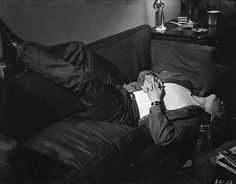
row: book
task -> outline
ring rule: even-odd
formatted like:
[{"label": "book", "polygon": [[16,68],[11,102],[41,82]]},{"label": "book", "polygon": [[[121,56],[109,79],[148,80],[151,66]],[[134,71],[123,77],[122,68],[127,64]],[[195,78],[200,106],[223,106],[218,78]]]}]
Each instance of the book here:
[{"label": "book", "polygon": [[188,17],[182,16],[178,16],[177,21],[179,23],[187,23]]},{"label": "book", "polygon": [[228,160],[230,163],[236,167],[236,153],[235,153],[230,150],[223,150],[225,151],[221,151],[220,154],[222,154],[224,158]]},{"label": "book", "polygon": [[140,119],[149,114],[150,113],[149,110],[151,106],[151,101],[148,97],[147,93],[145,93],[141,90],[142,91],[137,91],[133,92],[134,95],[136,100],[139,112],[140,118]]},{"label": "book", "polygon": [[220,151],[216,158],[216,163],[230,171],[235,174],[236,174],[236,146],[233,147],[228,150],[226,150]]}]

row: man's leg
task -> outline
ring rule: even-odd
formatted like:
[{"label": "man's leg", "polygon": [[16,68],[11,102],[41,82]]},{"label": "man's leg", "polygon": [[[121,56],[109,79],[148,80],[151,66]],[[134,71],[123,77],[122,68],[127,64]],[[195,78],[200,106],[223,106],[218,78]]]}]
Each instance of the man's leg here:
[{"label": "man's leg", "polygon": [[[121,90],[119,90],[108,82],[103,81],[104,77],[99,77],[95,69],[100,66],[95,67],[94,58],[90,51],[80,44],[78,44],[76,49],[71,49],[74,51],[63,55],[60,58],[43,50],[25,42],[13,34],[5,24],[2,20],[0,23],[1,27],[1,33],[5,40],[11,47],[16,49],[19,61],[23,63],[28,67],[44,76],[45,77],[66,88],[78,95],[84,104],[93,115],[95,120],[106,120],[112,122],[118,122],[122,123],[134,118],[131,115],[129,99],[127,93]],[[67,55],[67,62],[64,60]],[[73,61],[77,62],[73,66]],[[75,55],[74,52],[78,52]]]},{"label": "man's leg", "polygon": [[[79,42],[69,42],[67,43],[61,44],[49,47],[44,47],[38,44],[37,45],[36,47],[40,48],[40,49],[49,53],[50,53],[56,57],[61,59],[72,64],[72,65],[80,67],[82,65],[92,71],[96,74],[98,78],[106,84],[111,84],[109,85],[117,86],[117,82],[115,81],[113,77],[111,77],[110,73],[105,70],[104,69],[97,60],[93,53],[89,51],[89,50],[83,43]],[[1,37],[0,37],[2,42],[6,43],[7,44],[2,44],[3,50],[3,52],[8,53],[8,57],[3,57],[2,59],[7,62],[6,63],[7,66],[17,72],[22,70],[23,69],[24,69],[21,64],[18,64],[14,63],[14,53],[20,46],[24,41],[19,37],[12,32],[4,22],[0,19],[0,25]],[[9,50],[10,50],[11,53],[9,53]]]},{"label": "man's leg", "polygon": [[40,46],[40,45],[36,43],[36,44],[32,43],[33,45],[34,46],[42,50],[55,56],[56,57],[61,59],[77,67],[79,67],[83,66],[87,68],[93,72],[103,83],[108,84],[109,84],[116,87],[118,85],[117,82],[111,74],[103,68],[98,58],[95,57],[94,53],[89,50],[86,45],[85,46],[82,42],[78,42],[74,41],[75,42],[68,42],[56,45],[50,46]]},{"label": "man's leg", "polygon": [[[98,78],[94,70],[84,64],[74,66],[74,65],[40,49],[33,46],[29,44],[23,44],[19,50],[18,54],[19,56],[19,60],[25,64],[28,67],[37,72],[41,74],[45,77],[68,89],[79,96],[81,100],[84,104],[86,108],[90,111],[96,120],[105,120],[111,122],[117,122],[122,123],[127,121],[131,121],[130,107],[129,100],[122,92],[112,85],[106,84]],[[91,64],[90,62],[83,62]]]}]

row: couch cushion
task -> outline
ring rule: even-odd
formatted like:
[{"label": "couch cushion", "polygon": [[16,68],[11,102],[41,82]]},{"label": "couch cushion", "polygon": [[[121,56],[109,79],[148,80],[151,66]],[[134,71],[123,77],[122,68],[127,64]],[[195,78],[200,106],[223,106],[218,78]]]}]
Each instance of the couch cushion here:
[{"label": "couch cushion", "polygon": [[215,63],[213,63],[214,59],[215,59],[213,55],[216,48],[207,46],[171,41],[153,40],[151,45],[152,53],[152,66],[154,70],[165,70],[169,71],[182,73],[184,75],[193,83],[195,87],[204,87],[206,91],[210,91],[212,92],[215,88],[217,83],[221,80],[228,70],[227,68]]},{"label": "couch cushion", "polygon": [[1,130],[5,129],[6,124],[4,123],[5,121],[6,116],[5,113],[6,97],[5,85],[4,81],[0,79],[0,130],[1,134],[3,131]]},{"label": "couch cushion", "polygon": [[79,104],[80,102],[79,98],[76,99],[73,94],[70,93],[65,89],[33,72],[28,72],[28,73],[4,81],[1,86],[2,95],[5,95],[4,101],[1,99],[1,106],[4,105],[4,111],[0,114],[4,115],[4,121],[0,121],[0,125],[1,127],[0,132],[1,132],[20,141],[27,139],[42,129],[46,128],[49,124],[53,123],[66,115],[76,112],[81,109]]},{"label": "couch cushion", "polygon": [[63,162],[71,167],[71,171],[68,177],[72,179],[90,179],[98,174],[111,165],[123,158],[137,153],[143,149],[149,144],[153,142],[149,132],[146,128],[136,127],[130,127],[123,124],[110,124],[106,122],[102,122],[87,120],[78,115],[74,115],[70,117],[52,125],[28,141],[26,144],[27,148],[33,149],[47,155],[52,158]]}]

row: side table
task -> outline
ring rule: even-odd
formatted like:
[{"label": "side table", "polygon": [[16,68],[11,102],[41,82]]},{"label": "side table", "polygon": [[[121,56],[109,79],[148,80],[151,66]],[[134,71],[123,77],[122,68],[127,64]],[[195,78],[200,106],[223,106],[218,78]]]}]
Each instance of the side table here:
[{"label": "side table", "polygon": [[[172,41],[178,41],[191,43],[205,45],[213,46],[217,46],[219,42],[221,34],[223,32],[220,26],[214,26],[206,28],[209,30],[207,32],[197,33],[193,32],[193,30],[192,29],[184,28],[181,27],[172,23],[173,22],[166,22],[165,25],[167,29],[166,28],[165,32],[160,32],[156,31],[156,27],[153,27],[152,30],[152,38],[154,39]],[[202,26],[205,27],[207,26]]]}]

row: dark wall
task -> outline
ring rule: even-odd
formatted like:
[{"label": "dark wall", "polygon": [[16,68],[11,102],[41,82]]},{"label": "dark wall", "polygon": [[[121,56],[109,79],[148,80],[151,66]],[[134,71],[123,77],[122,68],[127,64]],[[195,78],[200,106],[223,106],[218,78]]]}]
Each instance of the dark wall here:
[{"label": "dark wall", "polygon": [[[152,6],[153,2],[152,0],[0,0],[0,17],[5,20],[10,27],[11,28],[24,39],[37,41],[44,44],[52,44],[72,40],[78,40],[86,42],[91,42],[142,24],[154,25],[154,11]],[[179,11],[179,1],[174,0],[166,1],[166,11],[165,15],[167,20],[176,17]]]}]

